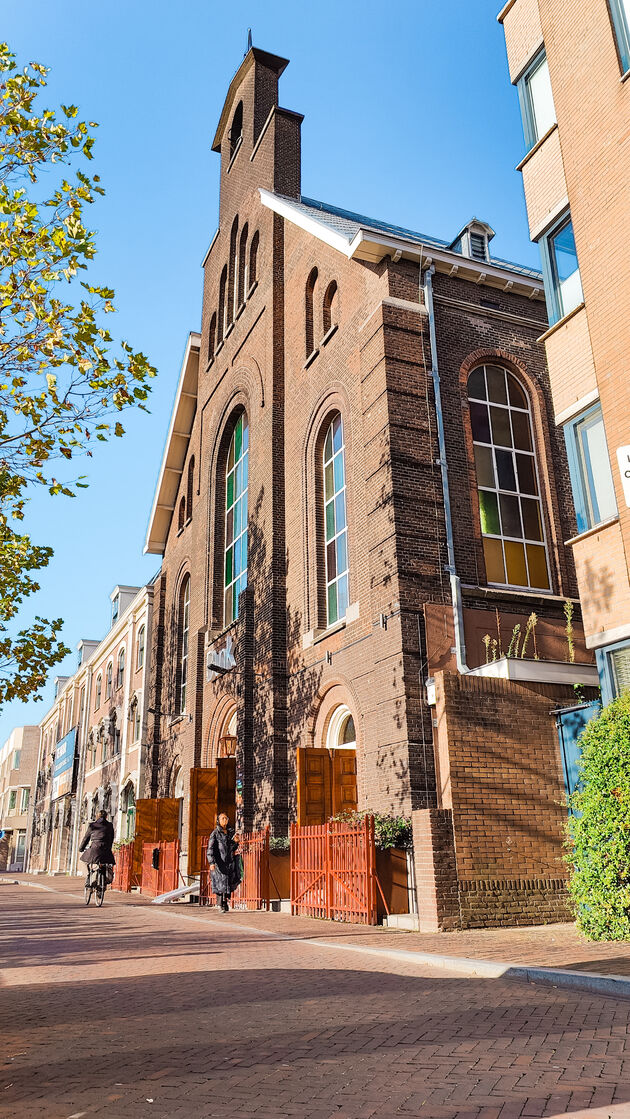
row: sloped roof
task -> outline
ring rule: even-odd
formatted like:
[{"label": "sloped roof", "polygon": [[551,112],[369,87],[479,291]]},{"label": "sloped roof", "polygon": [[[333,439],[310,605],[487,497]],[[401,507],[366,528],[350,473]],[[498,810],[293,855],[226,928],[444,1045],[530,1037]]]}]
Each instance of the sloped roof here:
[{"label": "sloped roof", "polygon": [[[304,196],[299,201],[261,189],[261,198],[264,204],[281,211],[290,219],[292,213],[298,223],[306,228],[318,226],[328,235],[323,238],[348,255],[354,255],[349,249],[361,233],[388,237],[404,243],[452,253],[452,242],[351,211]],[[488,264],[539,282],[542,289],[542,274],[539,270],[527,267],[492,255],[488,262],[477,262],[478,265]],[[454,254],[462,261],[461,254]],[[311,232],[317,233],[316,227]]]}]

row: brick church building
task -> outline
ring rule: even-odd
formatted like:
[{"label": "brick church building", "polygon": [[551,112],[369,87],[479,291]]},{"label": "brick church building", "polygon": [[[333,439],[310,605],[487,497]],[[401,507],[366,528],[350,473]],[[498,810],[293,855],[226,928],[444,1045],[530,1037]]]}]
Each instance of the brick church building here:
[{"label": "brick church building", "polygon": [[278,106],[278,82],[288,61],[252,47],[230,84],[212,146],[221,159],[219,222],[204,262],[202,327],[187,342],[145,547],[164,558],[155,590],[147,797],[180,804],[179,831],[189,873],[199,870],[199,841],[223,805],[245,829],[269,823],[275,835],[286,835],[290,822],[317,823],[352,807],[412,816],[422,928],[494,922],[519,915],[546,920],[564,913],[562,853],[565,778],[552,709],[574,702],[573,683],[590,684],[594,674],[575,607],[572,663],[567,658],[564,604],[576,598],[575,572],[564,542],[575,533],[565,452],[554,423],[541,337],[547,322],[541,275],[491,255],[492,227],[472,218],[449,243],[303,196],[299,161],[302,115]]}]

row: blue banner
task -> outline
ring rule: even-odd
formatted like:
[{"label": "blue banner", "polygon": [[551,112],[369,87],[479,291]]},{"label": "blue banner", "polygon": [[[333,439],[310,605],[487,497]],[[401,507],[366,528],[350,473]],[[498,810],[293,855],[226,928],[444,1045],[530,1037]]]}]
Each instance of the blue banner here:
[{"label": "blue banner", "polygon": [[57,744],[55,751],[55,758],[53,766],[52,799],[56,799],[71,792],[77,732],[77,728],[73,727]]}]

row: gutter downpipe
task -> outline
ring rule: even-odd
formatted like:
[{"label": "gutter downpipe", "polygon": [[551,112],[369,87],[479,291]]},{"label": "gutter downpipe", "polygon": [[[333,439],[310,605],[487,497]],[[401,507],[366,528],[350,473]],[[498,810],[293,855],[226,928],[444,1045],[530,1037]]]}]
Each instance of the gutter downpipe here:
[{"label": "gutter downpipe", "polygon": [[432,280],[436,268],[433,263],[425,270],[423,288],[426,307],[428,312],[431,359],[438,436],[439,456],[438,463],[441,469],[442,486],[447,544],[447,554],[448,562],[445,568],[450,578],[454,625],[456,662],[458,672],[464,674],[470,672],[466,660],[466,655],[461,585],[456,569],[453,531],[443,417],[437,349]]}]

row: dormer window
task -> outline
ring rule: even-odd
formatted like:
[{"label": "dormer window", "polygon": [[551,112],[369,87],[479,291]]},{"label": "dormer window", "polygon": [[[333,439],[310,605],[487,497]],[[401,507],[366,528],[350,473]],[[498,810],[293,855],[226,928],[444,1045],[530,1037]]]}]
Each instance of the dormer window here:
[{"label": "dormer window", "polygon": [[480,262],[489,262],[490,258],[489,247],[489,242],[494,236],[494,230],[486,223],[472,219],[458,234],[449,247],[453,251]]},{"label": "dormer window", "polygon": [[237,106],[233,116],[231,128],[229,133],[230,149],[230,160],[233,158],[242,138],[243,126],[243,104],[241,100]]},{"label": "dormer window", "polygon": [[114,625],[118,618],[119,614],[119,596],[117,595],[112,601],[112,625]]}]

